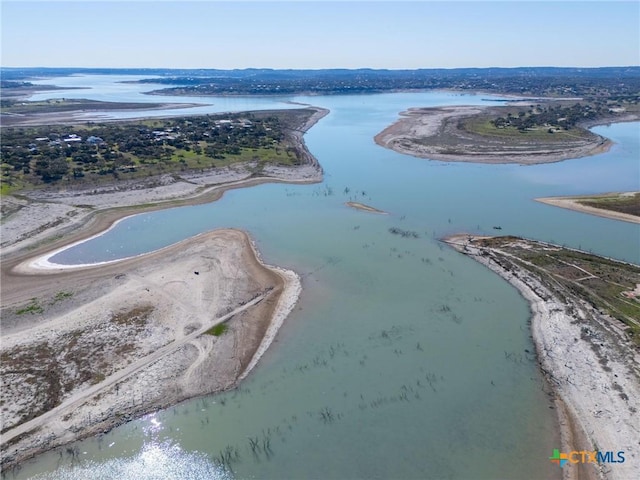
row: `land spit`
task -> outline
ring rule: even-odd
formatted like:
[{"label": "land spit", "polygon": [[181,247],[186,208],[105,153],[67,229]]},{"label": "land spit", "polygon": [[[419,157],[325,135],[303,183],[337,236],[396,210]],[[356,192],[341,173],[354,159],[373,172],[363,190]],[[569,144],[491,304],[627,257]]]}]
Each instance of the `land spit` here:
[{"label": "land spit", "polygon": [[[246,233],[235,230],[219,230],[200,235],[146,255],[94,267],[36,269],[32,260],[22,262],[3,275],[3,299],[2,378],[2,466],[4,470],[33,455],[78,439],[106,431],[134,418],[192,397],[233,388],[238,380],[247,375],[271,342],[283,320],[293,308],[302,289],[296,273],[262,264]],[[24,301],[25,292],[31,292],[34,284],[39,294],[36,298],[37,308],[29,309],[35,300]]]},{"label": "land spit", "polygon": [[636,211],[640,200],[639,196],[640,192],[622,192],[620,193],[611,193],[598,195],[582,196],[574,196],[552,197],[536,198],[535,200],[539,202],[554,206],[599,216],[606,218],[634,223],[640,223],[640,216],[633,214],[583,204],[582,201],[591,201],[597,199],[607,200],[608,199],[629,198],[636,197]]},{"label": "land spit", "polygon": [[[482,115],[496,117],[502,112],[496,107],[468,106],[448,106],[429,108],[412,108],[400,113],[400,119],[375,136],[375,142],[379,145],[401,153],[423,158],[442,161],[499,164],[507,163],[526,164],[551,163],[603,153],[611,147],[612,142],[601,136],[584,130],[581,135],[563,134],[562,138],[550,134],[545,141],[539,137],[529,138],[526,133],[516,136],[506,136],[483,135],[472,132],[464,128],[464,122]],[[633,113],[614,121],[637,121],[639,117]]]},{"label": "land spit", "polygon": [[627,333],[628,327],[592,305],[557,281],[542,268],[519,258],[518,251],[559,251],[561,247],[512,237],[474,237],[470,235],[449,236],[444,241],[458,251],[472,258],[495,272],[516,288],[529,303],[532,313],[531,328],[541,370],[554,391],[562,439],[561,451],[624,451],[625,462],[615,464],[599,464],[589,463],[564,466],[563,479],[633,479],[640,469],[640,425],[637,420],[640,407],[640,356],[637,345],[632,345]]},{"label": "land spit", "polygon": [[104,185],[55,188],[29,191],[3,197],[1,208],[1,234],[0,239],[1,255],[3,260],[26,248],[32,249],[46,243],[46,249],[68,244],[103,231],[115,221],[132,214],[178,206],[208,203],[220,198],[226,190],[273,182],[298,183],[316,183],[322,181],[323,173],[322,168],[305,146],[303,134],[330,111],[313,107],[314,112],[304,124],[289,132],[294,146],[300,154],[301,166],[287,166],[265,165],[259,175],[254,174],[254,163],[239,164],[195,172],[167,174],[147,179],[123,180]]}]

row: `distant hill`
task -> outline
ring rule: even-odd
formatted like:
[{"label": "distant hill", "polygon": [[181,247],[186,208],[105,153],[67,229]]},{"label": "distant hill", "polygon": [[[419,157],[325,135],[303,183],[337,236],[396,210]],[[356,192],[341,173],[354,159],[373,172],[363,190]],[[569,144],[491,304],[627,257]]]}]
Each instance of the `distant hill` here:
[{"label": "distant hill", "polygon": [[635,66],[588,68],[548,67],[425,69],[408,70],[356,69],[286,70],[254,68],[231,70],[207,69],[144,69],[78,68],[1,68],[0,72],[3,81],[25,81],[40,77],[64,76],[73,74],[140,75],[154,77],[138,81],[144,83],[164,84],[169,87],[152,93],[173,94],[225,95],[320,94],[371,93],[400,90],[452,89],[482,91],[530,96],[576,96],[616,98],[620,96],[637,98],[640,93],[640,66]]}]

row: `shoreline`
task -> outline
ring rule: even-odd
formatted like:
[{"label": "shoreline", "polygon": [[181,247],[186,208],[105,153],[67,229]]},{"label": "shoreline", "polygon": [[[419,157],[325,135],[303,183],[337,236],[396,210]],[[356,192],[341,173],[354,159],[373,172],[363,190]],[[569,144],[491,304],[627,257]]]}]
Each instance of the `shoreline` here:
[{"label": "shoreline", "polygon": [[[613,146],[613,142],[606,138],[592,133],[593,139],[577,141],[572,145],[553,144],[549,143],[536,146],[534,142],[525,142],[511,146],[505,145],[503,141],[486,137],[484,147],[474,151],[472,147],[478,139],[483,140],[478,134],[459,133],[452,124],[457,124],[457,120],[481,114],[495,107],[485,106],[459,106],[431,107],[427,108],[413,107],[398,114],[400,118],[374,136],[374,140],[377,145],[406,155],[438,161],[489,164],[510,164],[531,165],[557,162],[605,153]],[[581,126],[590,128],[613,123],[640,121],[640,115],[628,114],[617,118],[610,118],[593,121]],[[422,143],[420,139],[433,139],[433,144]],[[453,143],[441,142],[441,138],[454,139]]]},{"label": "shoreline", "polygon": [[[621,360],[625,355],[615,355],[621,334],[588,304],[572,299],[559,300],[557,295],[525,269],[510,261],[510,255],[494,247],[474,246],[473,241],[488,238],[462,234],[445,237],[442,241],[459,252],[471,258],[496,273],[516,289],[529,305],[531,313],[531,330],[540,370],[553,392],[560,431],[562,451],[625,450],[626,463],[610,466],[599,464],[577,464],[563,470],[565,480],[625,479],[640,467],[640,453],[637,442],[637,421],[635,428],[632,410],[625,402],[637,401],[640,390],[638,382],[638,354],[630,367]],[[611,381],[615,385],[630,393],[626,401],[609,390]],[[608,358],[616,360],[603,363],[597,353],[600,348],[608,353]],[[593,333],[585,337],[585,328]],[[595,348],[592,342],[598,342],[599,347]]]},{"label": "shoreline", "polygon": [[104,232],[117,222],[129,216],[169,208],[206,204],[220,199],[227,190],[249,187],[265,183],[311,184],[322,182],[323,168],[306,147],[303,136],[312,126],[329,113],[325,108],[313,107],[316,111],[301,128],[290,133],[305,162],[302,166],[292,167],[265,166],[263,176],[256,177],[243,165],[210,171],[189,173],[181,176],[163,175],[148,182],[135,180],[109,184],[98,188],[86,187],[80,190],[36,191],[28,192],[19,199],[10,195],[2,198],[5,205],[12,203],[16,206],[16,213],[3,215],[0,257],[3,265],[15,256],[22,257],[21,250],[30,249],[29,254],[57,249],[82,241]]},{"label": "shoreline", "polygon": [[[204,306],[196,302],[182,320],[183,328],[190,330],[194,315],[203,324],[194,332],[184,336],[177,330],[174,339],[162,337],[159,326],[182,321],[173,314],[163,312],[163,308],[181,311],[179,305],[155,303],[158,318],[152,318],[157,338],[155,344],[164,346],[150,349],[143,355],[134,356],[132,363],[114,369],[114,373],[90,388],[80,385],[56,407],[3,433],[2,470],[53,448],[103,432],[153,411],[168,407],[194,397],[220,392],[233,388],[253,370],[298,300],[302,289],[299,278],[294,272],[265,264],[246,231],[222,229],[198,235],[160,250],[110,265],[53,273],[49,280],[65,280],[65,285],[71,288],[89,282],[89,286],[79,292],[70,311],[23,328],[10,329],[3,334],[3,347],[5,351],[28,347],[37,338],[45,337],[50,341],[62,338],[79,325],[72,319],[82,315],[81,329],[86,327],[81,335],[91,335],[90,328],[99,328],[109,304],[118,309],[122,303],[133,303],[131,290],[136,288],[144,295],[135,278],[150,279],[148,285],[155,285],[158,272],[181,277],[201,261],[204,253],[219,252],[224,270],[237,271],[237,264],[232,258],[242,258],[249,276],[263,279],[244,292],[238,287],[246,282],[237,278],[230,282],[229,292]],[[203,333],[220,321],[205,323],[215,311],[227,314],[220,318],[229,322],[231,332],[215,339]],[[12,273],[12,282],[24,287],[40,272],[32,269],[28,272]],[[203,271],[194,279],[206,289],[209,281],[219,282],[220,271],[216,266],[210,275]],[[197,341],[209,353],[192,360],[185,349]],[[142,401],[122,404],[121,390],[130,390],[132,398],[139,397]],[[115,288],[111,284],[114,275],[133,279]],[[170,295],[175,282],[169,282],[160,290]],[[194,369],[200,368],[205,376],[193,375]],[[223,342],[219,350],[210,351],[213,345]],[[87,292],[92,297],[88,303],[82,300]],[[148,390],[149,376],[153,383],[153,390]],[[138,341],[144,347],[148,338]],[[253,295],[253,300],[247,301],[247,295]]]},{"label": "shoreline", "polygon": [[599,216],[605,218],[633,223],[640,224],[640,217],[634,215],[603,209],[581,204],[580,200],[606,196],[609,194],[599,194],[601,195],[579,196],[542,197],[533,199],[536,201],[544,204],[579,212]]},{"label": "shoreline", "polygon": [[172,110],[185,109],[206,106],[208,104],[184,103],[165,103],[163,104],[150,104],[154,106],[144,107],[121,108],[107,109],[98,107],[89,109],[71,110],[56,112],[20,113],[1,113],[0,116],[2,123],[1,127],[13,128],[22,127],[52,125],[63,123],[109,122],[128,121],[132,121],[149,118],[143,115],[139,117],[123,119],[104,117],[104,115],[120,112],[134,112],[139,109],[143,113],[147,111],[164,110]]},{"label": "shoreline", "polygon": [[[52,410],[41,411],[36,418],[6,429],[2,435],[1,468],[3,472],[22,461],[55,448],[108,430],[153,411],[174,405],[190,398],[232,389],[251,373],[275,338],[280,328],[296,304],[302,291],[300,277],[293,271],[265,264],[247,232],[231,229],[223,229],[201,234],[152,252],[107,263],[69,267],[52,264],[37,269],[39,260],[103,233],[128,216],[168,208],[206,203],[220,199],[226,190],[271,182],[307,184],[321,182],[323,174],[320,165],[307,149],[303,139],[303,134],[330,111],[316,107],[316,112],[298,129],[291,133],[306,162],[300,168],[267,167],[269,176],[255,178],[241,169],[231,172],[245,178],[212,184],[210,176],[196,175],[185,182],[193,187],[186,195],[160,194],[161,199],[149,204],[143,194],[152,195],[156,189],[147,187],[143,193],[127,188],[136,202],[109,208],[99,205],[122,195],[117,188],[108,188],[97,196],[84,192],[56,192],[58,203],[74,212],[66,222],[51,222],[35,235],[18,236],[3,246],[1,254],[2,308],[7,313],[33,298],[51,298],[60,287],[72,292],[73,297],[53,307],[55,301],[44,304],[54,312],[39,318],[3,316],[3,355],[11,349],[29,344],[38,349],[35,340],[58,343],[71,335],[93,335],[89,322],[108,323],[103,317],[128,304],[129,313],[150,308],[155,328],[151,328],[151,343],[156,346],[149,351],[149,339],[136,340],[132,335],[119,347],[142,352],[135,358],[143,358],[177,340],[189,337],[189,343],[182,342],[175,350],[120,379],[109,376],[105,379],[98,374],[98,386],[107,381],[106,391],[100,390],[79,403],[66,397],[55,407],[55,421],[41,424],[36,420]],[[173,315],[169,323],[161,313],[182,308],[185,302],[182,296],[169,303],[161,296],[148,304],[138,305],[134,302],[153,291],[158,282],[147,282],[145,274],[157,277],[162,268],[170,269],[170,278],[191,278],[201,282],[211,278],[216,286],[221,278],[205,275],[193,258],[208,259],[200,252],[212,241],[218,250],[230,247],[232,258],[243,258],[244,269],[237,269],[237,261],[221,262],[230,271],[222,276],[227,280],[213,290],[226,292],[213,295],[212,307],[197,306],[187,310],[183,317]],[[194,339],[192,309],[204,320],[207,315],[238,312],[228,319],[230,332],[218,337],[202,333],[213,328],[201,320]],[[46,214],[52,200],[45,195],[20,207],[2,223],[3,235],[9,222],[21,222],[16,216],[29,206],[44,209],[45,215],[34,220],[28,213],[24,216],[36,225],[50,219]],[[8,394],[2,402],[5,426],[10,418],[4,410],[7,404],[34,401],[34,395]],[[179,382],[171,374],[165,390],[158,386],[170,371],[182,372],[183,377]],[[118,392],[122,387],[131,390],[132,403],[124,403]],[[172,295],[174,281],[163,284],[161,291],[168,290],[164,297]],[[73,399],[87,389],[82,382],[71,393]],[[95,201],[92,209],[81,206],[87,199]],[[22,411],[25,405],[7,405],[15,412]],[[146,282],[150,285],[137,295],[133,292]],[[245,271],[249,270],[263,280],[252,280]],[[174,340],[166,337],[167,328],[175,334]],[[117,372],[127,365],[109,365]],[[179,317],[190,323],[175,326]],[[45,336],[32,333],[51,329]],[[211,348],[221,343],[220,354]],[[74,414],[60,417],[71,408]],[[216,264],[210,267],[217,272],[221,267]],[[27,411],[38,411],[38,407],[27,407]],[[198,303],[206,300],[201,294]],[[92,310],[86,306],[99,305]],[[193,359],[195,349],[200,353]]]}]

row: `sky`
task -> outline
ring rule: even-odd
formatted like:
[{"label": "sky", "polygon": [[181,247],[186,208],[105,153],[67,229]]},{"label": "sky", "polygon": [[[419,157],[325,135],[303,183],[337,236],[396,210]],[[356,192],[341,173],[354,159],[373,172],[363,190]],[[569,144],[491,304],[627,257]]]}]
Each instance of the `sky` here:
[{"label": "sky", "polygon": [[640,1],[552,1],[530,2],[516,1],[422,1],[400,2],[364,1],[256,1],[102,1],[0,0],[1,34],[0,65],[6,67],[100,67],[181,68],[386,68],[393,69],[477,67],[556,66],[592,67],[640,65]]}]

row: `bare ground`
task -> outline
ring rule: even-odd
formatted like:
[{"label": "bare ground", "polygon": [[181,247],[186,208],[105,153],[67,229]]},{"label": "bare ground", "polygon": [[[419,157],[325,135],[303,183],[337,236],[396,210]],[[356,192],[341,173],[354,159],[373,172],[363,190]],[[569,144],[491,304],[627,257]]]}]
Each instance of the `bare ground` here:
[{"label": "bare ground", "polygon": [[[90,268],[37,271],[28,259],[3,272],[3,319],[1,356],[2,470],[22,460],[53,447],[109,429],[143,414],[195,396],[232,388],[241,376],[245,376],[269,344],[282,321],[293,307],[300,291],[299,281],[292,272],[266,267],[260,263],[246,233],[234,230],[223,230],[201,235],[145,256]],[[25,304],[30,305],[34,290],[42,312],[18,313]],[[214,325],[226,321],[229,329],[219,336],[204,333]],[[66,295],[60,295],[62,284]]]}]

